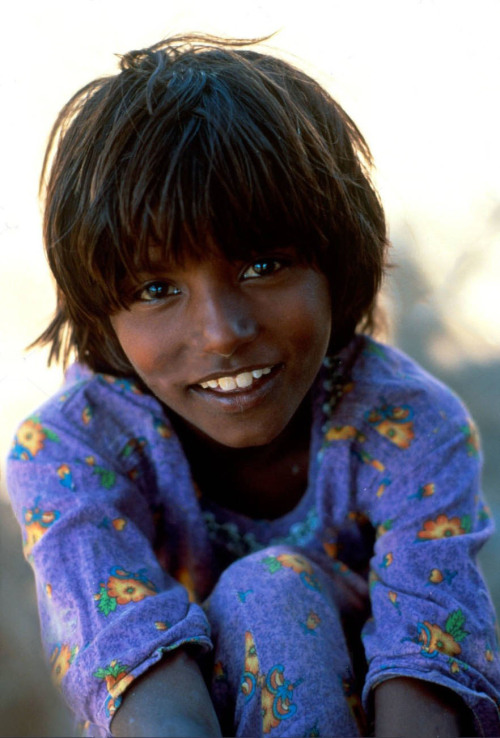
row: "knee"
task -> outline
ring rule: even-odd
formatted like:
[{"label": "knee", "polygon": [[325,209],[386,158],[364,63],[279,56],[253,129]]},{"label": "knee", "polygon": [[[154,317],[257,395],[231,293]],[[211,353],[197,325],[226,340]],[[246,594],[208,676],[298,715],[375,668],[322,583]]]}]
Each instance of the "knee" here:
[{"label": "knee", "polygon": [[244,591],[246,587],[254,587],[263,580],[268,580],[269,575],[274,575],[280,572],[280,579],[285,578],[294,579],[298,577],[302,579],[304,583],[313,585],[315,581],[314,567],[310,559],[299,550],[285,545],[274,545],[248,555],[232,563],[221,575],[215,589],[230,589]]}]

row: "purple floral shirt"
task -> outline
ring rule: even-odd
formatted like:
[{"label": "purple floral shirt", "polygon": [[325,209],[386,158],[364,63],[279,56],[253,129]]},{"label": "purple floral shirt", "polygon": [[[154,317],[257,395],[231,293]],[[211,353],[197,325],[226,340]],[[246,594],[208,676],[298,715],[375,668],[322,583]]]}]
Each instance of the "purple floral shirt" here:
[{"label": "purple floral shirt", "polygon": [[475,561],[477,551],[492,532],[492,521],[479,489],[481,463],[477,433],[464,407],[450,391],[399,352],[360,335],[339,355],[351,372],[338,403],[333,401],[331,371],[325,364],[313,388],[313,419],[308,489],[295,509],[277,520],[254,520],[229,512],[200,497],[181,446],[159,401],[128,380],[71,369],[63,389],[19,427],[8,464],[8,487],[23,536],[24,553],[35,572],[43,641],[54,677],[78,718],[107,729],[127,685],[171,649],[188,642],[210,649],[210,628],[201,605],[210,593],[221,571],[234,559],[276,543],[290,543],[327,564],[345,583],[345,602],[356,597],[372,608],[361,633],[368,663],[364,700],[378,682],[396,675],[411,676],[441,684],[459,692],[474,713],[483,735],[499,735],[500,674],[493,605]]}]

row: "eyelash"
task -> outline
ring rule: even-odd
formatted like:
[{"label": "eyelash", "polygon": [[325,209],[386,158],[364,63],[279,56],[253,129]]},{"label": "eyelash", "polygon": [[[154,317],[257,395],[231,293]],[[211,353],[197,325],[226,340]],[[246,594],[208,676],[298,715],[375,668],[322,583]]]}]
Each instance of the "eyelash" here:
[{"label": "eyelash", "polygon": [[[156,280],[143,285],[133,296],[134,301],[145,303],[153,303],[181,293],[181,290],[168,282],[160,280]],[[258,259],[247,266],[241,274],[242,280],[255,280],[264,277],[268,277],[273,275],[288,265],[284,259],[270,257]],[[256,273],[251,276],[246,276],[251,269]],[[154,290],[156,294],[147,293],[150,290]],[[269,265],[273,266],[269,272]],[[259,268],[262,270],[259,274]]]},{"label": "eyelash", "polygon": [[[266,277],[271,276],[278,272],[287,265],[286,264],[285,260],[271,257],[267,258],[262,258],[257,260],[252,263],[246,268],[242,274],[244,278],[246,273],[252,269],[253,269],[257,276],[247,277],[247,279],[256,279],[262,277]],[[266,265],[271,264],[274,266],[271,272],[264,271],[264,273],[259,274],[256,269],[256,267]]]},{"label": "eyelash", "polygon": [[[160,280],[156,280],[148,283],[135,293],[134,299],[139,302],[155,302],[180,293],[180,290],[169,283]],[[144,295],[149,290],[151,290],[156,287],[157,292],[163,291],[163,294],[157,294],[153,295],[149,292],[149,297],[144,297]],[[175,291],[169,293],[170,289]]]}]

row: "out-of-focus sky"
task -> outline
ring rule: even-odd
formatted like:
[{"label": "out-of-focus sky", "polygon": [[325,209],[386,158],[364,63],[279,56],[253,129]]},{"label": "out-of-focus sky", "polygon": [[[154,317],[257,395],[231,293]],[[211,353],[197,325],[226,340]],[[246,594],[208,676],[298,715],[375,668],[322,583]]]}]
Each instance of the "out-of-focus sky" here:
[{"label": "out-of-focus sky", "polygon": [[[378,181],[396,248],[392,258],[397,262],[399,255],[416,263],[426,285],[424,300],[446,326],[447,339],[431,347],[436,361],[450,365],[471,354],[485,361],[500,357],[500,160],[499,131],[500,3],[496,0],[376,0],[310,0],[306,2],[215,0],[133,0],[46,0],[36,4],[20,0],[2,8],[0,23],[1,54],[0,89],[2,104],[0,148],[0,408],[0,451],[3,457],[14,422],[38,404],[59,383],[59,373],[46,373],[41,355],[24,356],[21,349],[44,328],[53,308],[53,292],[42,252],[37,197],[37,181],[47,135],[58,110],[75,90],[94,77],[115,71],[116,54],[152,43],[173,32],[192,30],[247,37],[279,32],[266,44],[319,78],[360,126],[375,155]],[[392,306],[396,314],[400,302],[396,296]]]}]

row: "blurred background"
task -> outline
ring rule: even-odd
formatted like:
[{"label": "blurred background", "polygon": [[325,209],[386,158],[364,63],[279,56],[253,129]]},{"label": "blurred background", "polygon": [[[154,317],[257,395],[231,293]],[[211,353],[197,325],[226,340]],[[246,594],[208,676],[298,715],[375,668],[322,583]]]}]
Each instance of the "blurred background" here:
[{"label": "blurred background", "polygon": [[[377,165],[376,180],[386,208],[393,247],[391,271],[383,294],[389,317],[389,338],[460,393],[479,425],[486,457],[484,487],[495,518],[500,523],[500,180],[499,116],[500,4],[497,0],[477,0],[474,4],[457,0],[312,0],[295,4],[288,1],[188,0],[78,0],[32,4],[21,0],[0,10],[1,65],[0,218],[0,736],[64,736],[72,733],[72,721],[49,682],[42,660],[31,570],[22,558],[20,533],[7,504],[4,461],[16,423],[53,393],[61,380],[59,369],[46,370],[44,352],[25,353],[23,348],[43,330],[54,308],[53,290],[41,246],[37,183],[46,137],[58,110],[75,91],[92,78],[115,71],[117,54],[148,45],[173,32],[197,30],[244,38],[278,32],[266,45],[315,76],[328,88],[358,124],[370,144]],[[498,533],[482,552],[481,561],[498,611],[500,604],[500,537]]]}]

